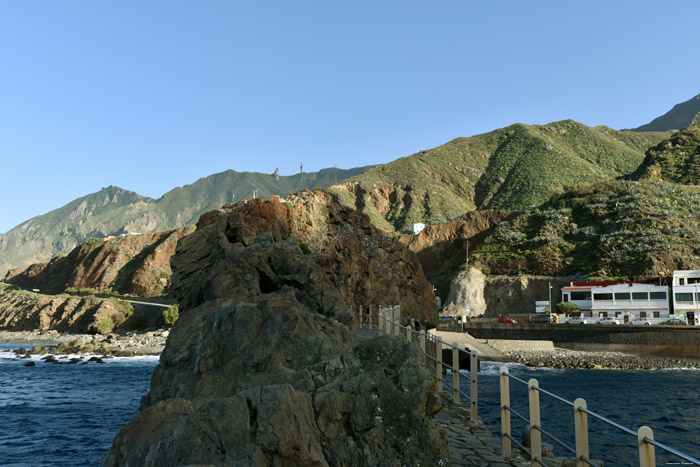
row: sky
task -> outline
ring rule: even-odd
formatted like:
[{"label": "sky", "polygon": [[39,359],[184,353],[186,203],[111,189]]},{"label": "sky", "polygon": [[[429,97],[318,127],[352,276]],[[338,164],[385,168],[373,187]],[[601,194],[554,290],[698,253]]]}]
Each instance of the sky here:
[{"label": "sky", "polygon": [[640,126],[700,93],[700,61],[697,36],[700,3],[696,1],[529,1],[411,0],[295,1],[61,0],[0,2],[0,233],[111,184],[156,199],[171,189],[229,169],[286,175],[317,170],[336,165],[343,168],[385,163],[457,138],[483,133],[515,123],[542,124],[569,118],[591,126],[603,124],[618,129]]}]

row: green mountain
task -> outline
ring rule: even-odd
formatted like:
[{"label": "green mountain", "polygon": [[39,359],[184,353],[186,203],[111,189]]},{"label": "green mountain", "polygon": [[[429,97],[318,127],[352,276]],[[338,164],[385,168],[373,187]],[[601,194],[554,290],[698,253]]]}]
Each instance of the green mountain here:
[{"label": "green mountain", "polygon": [[333,168],[307,173],[290,176],[245,172],[241,173],[230,170],[203,178],[190,185],[173,189],[157,200],[141,196],[136,193],[111,186],[73,201],[58,209],[26,221],[4,234],[0,234],[0,278],[11,268],[25,268],[31,264],[46,261],[57,254],[68,253],[79,244],[91,238],[98,238],[125,233],[144,233],[168,230],[195,223],[202,213],[219,208],[226,203],[252,198],[256,189],[258,197],[283,196],[305,188],[324,187],[333,183],[361,173],[369,167],[361,167],[347,170]]},{"label": "green mountain", "polygon": [[677,269],[700,269],[700,130],[699,123],[674,134],[648,151],[645,160],[628,180],[609,180],[569,189],[554,195],[543,205],[501,223],[473,252],[470,263],[492,274],[510,274],[531,273],[557,275],[584,274],[602,279],[631,279],[664,276]]},{"label": "green mountain", "polygon": [[520,210],[539,205],[548,199],[553,191],[625,175],[634,171],[643,160],[645,150],[667,137],[669,133],[644,133],[617,131],[605,126],[589,127],[571,120],[565,120],[544,125],[517,124],[477,136],[456,139],[436,148],[421,152],[366,171],[329,190],[342,204],[353,206],[367,213],[376,225],[388,231],[404,230],[413,223],[440,224],[472,210],[497,209]]},{"label": "green mountain", "polygon": [[700,185],[700,121],[676,133],[669,139],[648,150],[644,161],[631,177],[636,180],[644,180],[644,179],[669,181],[674,183]]},{"label": "green mountain", "polygon": [[663,115],[654,119],[649,123],[636,128],[632,130],[637,132],[660,131],[676,130],[684,128],[694,123],[700,122],[700,93],[698,95],[685,102],[675,105],[670,111]]}]

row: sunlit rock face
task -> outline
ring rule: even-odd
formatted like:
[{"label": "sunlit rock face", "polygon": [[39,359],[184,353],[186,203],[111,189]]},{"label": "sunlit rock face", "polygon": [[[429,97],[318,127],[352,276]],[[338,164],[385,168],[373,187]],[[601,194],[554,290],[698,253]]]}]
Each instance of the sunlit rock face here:
[{"label": "sunlit rock face", "polygon": [[435,385],[417,347],[391,335],[359,343],[355,316],[348,304],[402,304],[405,319],[412,315],[424,320],[435,319],[431,288],[409,250],[375,231],[364,216],[336,205],[325,194],[306,192],[284,202],[275,198],[231,205],[202,216],[195,232],[182,240],[172,261],[174,292],[182,308],[152,380],[150,393],[143,398],[141,410],[118,434],[103,465],[398,465],[449,465],[446,434],[431,418],[441,408]]}]

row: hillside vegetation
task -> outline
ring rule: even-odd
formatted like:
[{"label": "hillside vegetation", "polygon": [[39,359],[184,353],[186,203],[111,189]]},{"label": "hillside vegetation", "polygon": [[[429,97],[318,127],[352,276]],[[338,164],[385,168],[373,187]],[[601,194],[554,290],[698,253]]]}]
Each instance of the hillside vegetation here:
[{"label": "hillside vegetation", "polygon": [[656,277],[667,275],[675,269],[700,269],[700,261],[700,187],[652,181],[626,181],[610,180],[583,187],[574,188],[554,197],[540,208],[520,215],[513,220],[500,223],[491,235],[472,254],[470,264],[490,274],[517,274],[530,273],[556,275],[584,274],[601,279]]},{"label": "hillside vegetation", "polygon": [[539,205],[547,200],[554,189],[562,189],[628,174],[635,170],[643,160],[645,150],[667,137],[669,133],[645,133],[621,132],[602,126],[592,128],[571,120],[567,120],[544,125],[530,125],[518,124],[477,136],[456,139],[436,148],[418,153],[372,169],[328,189],[342,204],[355,207],[368,214],[374,223],[387,231],[404,230],[412,223],[440,224],[474,209],[522,210]]},{"label": "hillside vegetation", "polygon": [[676,133],[669,139],[648,150],[644,161],[631,177],[636,180],[662,180],[682,184],[689,184],[700,185],[700,122]]},{"label": "hillside vegetation", "polygon": [[12,268],[25,268],[31,264],[46,261],[58,254],[67,253],[81,243],[91,238],[102,238],[111,235],[165,231],[196,223],[202,213],[216,209],[227,203],[252,198],[255,189],[259,197],[267,198],[272,195],[286,196],[292,192],[306,188],[323,187],[334,183],[336,176],[339,181],[365,171],[367,166],[348,170],[338,169],[325,169],[318,172],[307,173],[290,176],[280,176],[278,181],[273,174],[227,171],[202,178],[190,185],[173,189],[157,200],[117,187],[111,186],[73,201],[55,210],[27,221],[0,236],[0,277]]}]

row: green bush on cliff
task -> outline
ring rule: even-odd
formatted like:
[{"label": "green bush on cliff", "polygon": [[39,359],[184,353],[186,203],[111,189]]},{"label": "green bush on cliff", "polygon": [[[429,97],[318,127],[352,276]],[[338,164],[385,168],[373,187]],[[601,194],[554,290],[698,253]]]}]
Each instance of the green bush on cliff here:
[{"label": "green bush on cliff", "polygon": [[105,318],[100,320],[97,324],[97,328],[100,333],[104,333],[109,332],[113,330],[115,325],[114,324],[113,320],[110,318]]},{"label": "green bush on cliff", "polygon": [[179,317],[179,305],[175,304],[163,311],[158,321],[158,326],[161,327],[165,325],[172,326],[176,322]]}]

